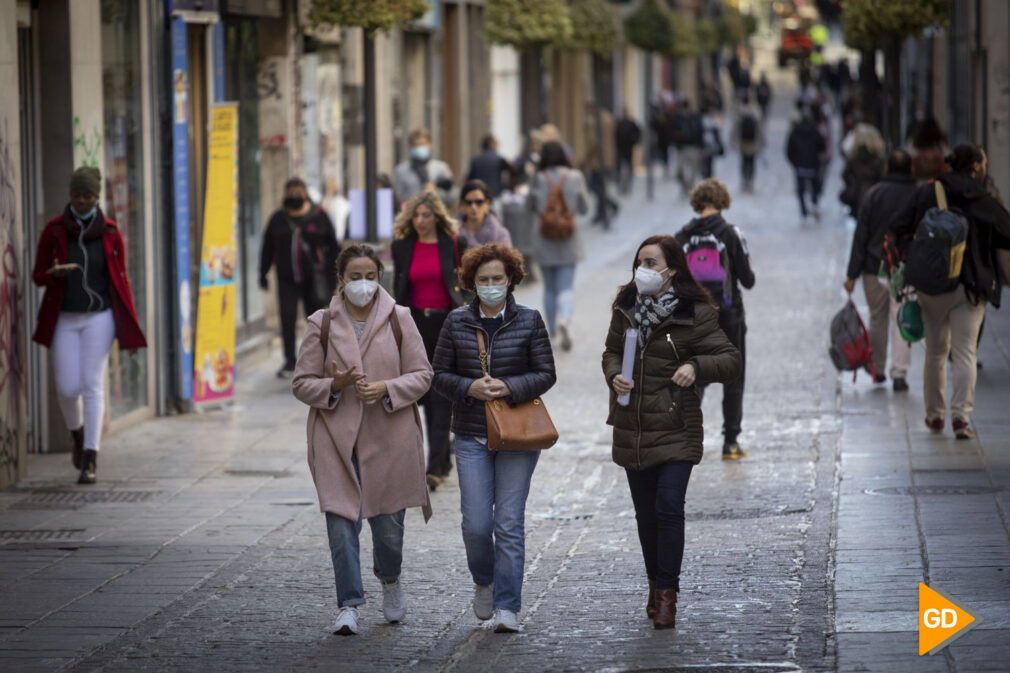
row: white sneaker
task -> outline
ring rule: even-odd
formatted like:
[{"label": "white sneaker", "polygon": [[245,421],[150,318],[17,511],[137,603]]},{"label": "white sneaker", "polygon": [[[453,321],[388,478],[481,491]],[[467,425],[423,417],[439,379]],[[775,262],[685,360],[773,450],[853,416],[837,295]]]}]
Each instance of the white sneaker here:
[{"label": "white sneaker", "polygon": [[502,608],[499,608],[494,610],[493,628],[495,632],[502,633],[513,633],[519,631],[519,627],[518,618],[516,613]]},{"label": "white sneaker", "polygon": [[406,602],[401,583],[396,581],[391,583],[381,582],[383,594],[383,613],[387,621],[391,623],[396,623],[400,621],[404,618],[406,611]]},{"label": "white sneaker", "polygon": [[357,633],[358,627],[358,618],[359,614],[356,607],[343,607],[338,610],[334,627],[334,634],[343,635],[353,635]]},{"label": "white sneaker", "polygon": [[484,620],[490,619],[494,615],[493,602],[493,583],[486,586],[475,585],[475,591],[473,601],[473,609],[475,614],[479,619]]}]

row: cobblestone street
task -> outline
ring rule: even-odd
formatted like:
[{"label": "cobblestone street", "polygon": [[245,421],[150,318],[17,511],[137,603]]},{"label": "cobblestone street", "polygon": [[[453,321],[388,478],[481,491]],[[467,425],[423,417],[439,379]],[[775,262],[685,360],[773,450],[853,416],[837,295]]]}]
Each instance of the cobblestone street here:
[{"label": "cobblestone street", "polygon": [[[841,286],[851,233],[837,202],[839,163],[833,164],[821,223],[801,227],[791,173],[782,156],[789,103],[783,94],[770,124],[768,149],[758,165],[757,194],[736,197],[725,217],[746,233],[758,283],[745,297],[749,326],[742,462],[720,461],[721,387],[712,385],[705,400],[706,457],[693,473],[687,497],[687,540],[676,631],[654,631],[645,615],[646,581],[626,477],[611,461],[606,389],[599,361],[615,289],[629,278],[633,252],[646,234],[674,232],[692,216],[675,183],[657,177],[655,201],[645,201],[642,177],[610,231],[587,227],[588,260],[577,269],[573,351],[557,354],[558,385],[544,398],[563,438],[538,463],[527,509],[527,560],[520,634],[503,636],[482,628],[471,612],[472,588],[460,533],[459,494],[454,475],[431,497],[435,515],[426,526],[418,510],[407,514],[404,571],[409,616],[398,626],[383,622],[379,582],[370,574],[368,526],[362,532],[362,562],[367,600],[358,637],[334,637],[329,630],[336,607],[325,529],[305,460],[305,409],[273,375],[274,361],[240,374],[240,393],[234,410],[154,420],[107,438],[96,487],[70,487],[72,471],[66,454],[32,456],[28,479],[0,496],[0,671],[394,671],[871,671],[1005,671],[1010,655],[1010,535],[1007,528],[1010,476],[1010,317],[990,308],[981,347],[975,441],[930,436],[922,422],[922,345],[914,347],[909,394],[836,373],[827,355],[828,323],[845,299]],[[936,657],[916,656],[917,590],[926,580],[983,618],[983,624]],[[717,163],[717,173],[737,195],[738,157],[732,153]],[[518,292],[520,302],[540,307],[540,286],[532,283]]]}]

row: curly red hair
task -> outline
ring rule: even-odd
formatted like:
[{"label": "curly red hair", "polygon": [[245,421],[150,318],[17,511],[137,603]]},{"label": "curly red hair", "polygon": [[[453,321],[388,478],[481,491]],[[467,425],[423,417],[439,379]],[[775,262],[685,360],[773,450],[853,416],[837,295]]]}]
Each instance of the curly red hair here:
[{"label": "curly red hair", "polygon": [[513,291],[518,284],[525,278],[524,261],[522,254],[518,251],[503,244],[497,243],[489,243],[472,248],[466,251],[461,260],[460,279],[461,286],[466,290],[475,291],[475,278],[479,267],[488,262],[497,260],[502,262],[509,280],[509,292]]}]

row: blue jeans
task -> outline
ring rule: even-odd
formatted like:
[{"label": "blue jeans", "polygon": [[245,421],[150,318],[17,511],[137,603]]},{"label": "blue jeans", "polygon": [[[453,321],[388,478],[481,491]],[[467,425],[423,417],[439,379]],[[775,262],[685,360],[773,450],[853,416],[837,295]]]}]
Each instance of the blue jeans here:
[{"label": "blue jeans", "polygon": [[[360,509],[358,519],[353,521],[330,512],[325,513],[326,523],[339,607],[351,607],[365,604],[361,574],[359,536],[362,525]],[[405,509],[395,513],[377,515],[368,519],[372,533],[373,547],[373,571],[376,577],[382,581],[397,580],[401,571]],[[355,456],[352,460],[356,474],[358,470],[357,460]]]},{"label": "blue jeans", "polygon": [[796,180],[796,189],[800,204],[801,213],[805,218],[808,213],[805,195],[809,192],[812,200],[813,206],[817,206],[821,190],[820,177],[820,173],[819,169],[795,168]]},{"label": "blue jeans", "polygon": [[679,579],[682,565],[685,537],[685,496],[693,464],[685,461],[675,461],[644,470],[625,469],[635,509],[638,531],[648,578],[655,581],[657,588],[679,590]]},{"label": "blue jeans", "polygon": [[575,269],[575,264],[558,266],[541,266],[544,286],[544,317],[549,331],[552,336],[556,333],[556,327],[559,319],[563,324],[571,321],[574,305],[574,295],[573,288]]},{"label": "blue jeans", "polygon": [[493,606],[516,612],[520,610],[525,557],[525,507],[531,480],[540,452],[491,452],[473,436],[457,436],[455,443],[457,467],[461,497],[462,531],[469,569],[475,585],[486,586],[494,582]]}]

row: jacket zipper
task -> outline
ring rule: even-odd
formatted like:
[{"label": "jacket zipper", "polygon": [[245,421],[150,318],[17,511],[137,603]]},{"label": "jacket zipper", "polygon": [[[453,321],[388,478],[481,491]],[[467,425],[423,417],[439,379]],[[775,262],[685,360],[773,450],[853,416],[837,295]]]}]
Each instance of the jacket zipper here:
[{"label": "jacket zipper", "polygon": [[[486,330],[482,326],[471,323],[463,323],[474,328],[482,330],[487,341],[487,361],[486,359],[487,372],[490,377],[491,374],[492,362],[491,355],[494,336],[489,337]],[[517,315],[497,329],[494,335],[496,336],[503,329],[515,322]]]}]

